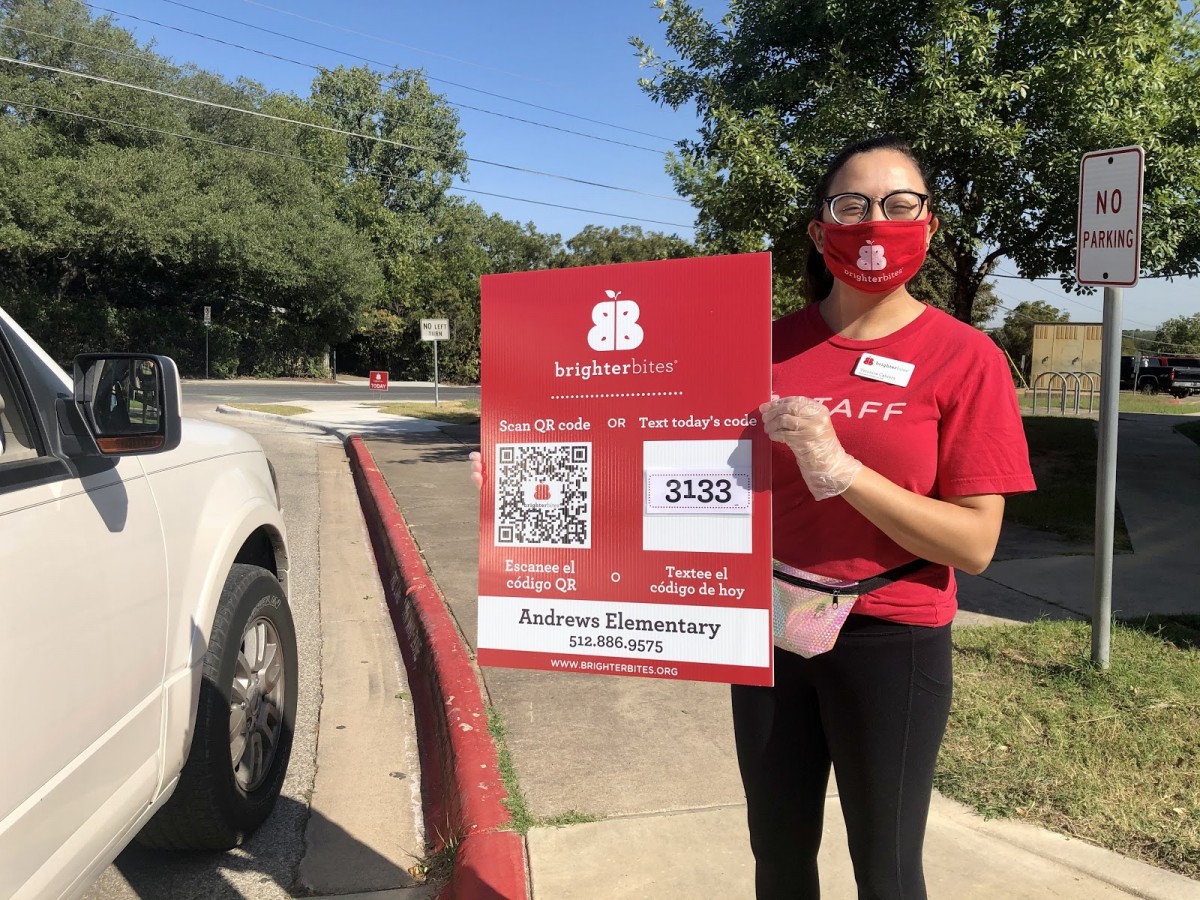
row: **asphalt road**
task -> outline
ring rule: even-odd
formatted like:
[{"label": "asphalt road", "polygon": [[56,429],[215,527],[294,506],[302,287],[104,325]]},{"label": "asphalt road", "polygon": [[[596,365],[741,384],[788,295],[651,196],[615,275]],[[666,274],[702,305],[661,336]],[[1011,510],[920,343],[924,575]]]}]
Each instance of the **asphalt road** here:
[{"label": "asphalt road", "polygon": [[291,599],[301,664],[296,729],[289,769],[279,801],[270,819],[241,847],[225,853],[174,853],[145,850],[134,845],[126,849],[84,896],[84,900],[202,900],[281,900],[289,896],[304,849],[304,836],[315,777],[318,717],[321,701],[321,670],[322,644],[319,599],[318,530],[320,515],[317,469],[317,441],[338,441],[300,427],[246,418],[231,424],[230,417],[215,414],[212,403],[189,396],[185,387],[184,414],[218,420],[250,432],[261,443],[275,465],[279,479],[291,559]]},{"label": "asphalt road", "polygon": [[[340,381],[336,384],[311,381],[267,381],[245,380],[215,381],[211,380],[183,381],[183,393],[185,404],[206,404],[210,410],[218,404],[237,402],[266,404],[277,403],[298,403],[302,405],[304,401],[350,401],[383,402],[434,401],[434,388],[433,384],[392,382],[386,392],[369,390],[365,378],[352,381]],[[441,385],[438,389],[439,400],[452,400],[479,399],[480,391],[477,386],[459,387]]]}]

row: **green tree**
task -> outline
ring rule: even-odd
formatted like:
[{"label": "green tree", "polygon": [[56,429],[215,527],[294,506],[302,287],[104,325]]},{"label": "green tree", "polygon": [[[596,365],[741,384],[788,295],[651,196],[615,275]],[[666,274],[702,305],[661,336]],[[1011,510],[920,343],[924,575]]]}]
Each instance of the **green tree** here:
[{"label": "green tree", "polygon": [[1189,316],[1180,316],[1171,318],[1162,323],[1155,332],[1153,349],[1145,352],[1174,355],[1200,355],[1200,312]]},{"label": "green tree", "polygon": [[1035,324],[1069,322],[1070,314],[1043,301],[1022,301],[1005,315],[1003,325],[993,333],[994,338],[1007,352],[1016,365],[1025,359],[1025,370],[1024,374],[1028,374],[1032,351]]},{"label": "green tree", "polygon": [[662,59],[640,38],[631,40],[652,75],[641,82],[650,98],[677,108],[694,103],[702,122],[697,138],[684,142],[668,164],[678,189],[698,207],[700,242],[733,251],[772,247],[777,268],[798,278],[813,187],[837,150],[871,134],[889,132],[908,138],[930,171],[930,186],[941,225],[929,257],[951,277],[950,309],[963,321],[975,320],[979,292],[1001,256],[1011,258],[1026,279],[1055,273],[1071,288],[1079,161],[1084,151],[1137,143],[1147,150],[1142,263],[1149,273],[1193,274],[1200,270],[1200,94],[1196,90],[1200,34],[1193,11],[1170,0],[1069,0],[1051,3],[1010,0],[823,0],[730,0],[728,15],[716,25],[685,0],[658,0],[668,42],[678,59]]},{"label": "green tree", "polygon": [[635,225],[623,225],[616,227],[588,225],[566,242],[568,252],[563,254],[559,261],[560,265],[569,267],[684,258],[697,255],[698,249],[690,242],[676,236],[653,231],[647,232]]},{"label": "green tree", "polygon": [[[369,242],[337,217],[333,195],[314,178],[313,167],[297,159],[297,128],[226,110],[216,110],[127,88],[11,64],[0,65],[0,95],[10,101],[0,112],[0,242],[0,297],[56,356],[65,360],[81,349],[151,347],[175,356],[185,372],[203,371],[202,306],[213,306],[213,369],[215,373],[309,374],[320,368],[327,344],[348,336],[381,287],[380,271]],[[298,103],[243,80],[233,84],[194,68],[179,69],[104,19],[92,19],[76,0],[1,0],[0,50],[4,55],[222,103],[237,109],[295,110]]]},{"label": "green tree", "polygon": [[1122,332],[1122,344],[1121,351],[1122,355],[1133,355],[1139,352],[1148,353],[1153,345],[1153,341],[1156,333],[1155,329],[1127,329]]},{"label": "green tree", "polygon": [[472,383],[479,379],[480,277],[489,274],[545,269],[555,265],[563,250],[560,235],[540,233],[532,223],[523,225],[486,212],[476,204],[450,197],[432,219],[431,251],[413,257],[408,290],[400,302],[370,311],[361,334],[340,358],[356,368],[390,368],[414,378],[432,378],[433,370],[431,346],[420,340],[419,321],[422,317],[448,318],[452,337],[439,345],[439,374],[447,382]]},{"label": "green tree", "polygon": [[[358,136],[331,139],[318,133],[307,134],[310,156],[317,154],[332,165],[327,184],[336,201],[339,218],[370,240],[385,281],[376,303],[365,314],[355,340],[343,353],[344,368],[384,368],[414,378],[432,376],[432,358],[428,345],[420,340],[419,322],[422,317],[451,317],[454,338],[438,351],[448,379],[477,367],[477,343],[457,339],[478,323],[478,288],[473,299],[445,281],[455,268],[445,263],[457,247],[449,238],[462,221],[455,212],[462,205],[447,194],[455,176],[466,175],[466,158],[456,112],[440,96],[431,92],[424,77],[416,71],[397,70],[384,74],[362,67],[323,70],[313,82],[310,106],[323,123]],[[475,363],[464,363],[457,351],[473,354]]]}]

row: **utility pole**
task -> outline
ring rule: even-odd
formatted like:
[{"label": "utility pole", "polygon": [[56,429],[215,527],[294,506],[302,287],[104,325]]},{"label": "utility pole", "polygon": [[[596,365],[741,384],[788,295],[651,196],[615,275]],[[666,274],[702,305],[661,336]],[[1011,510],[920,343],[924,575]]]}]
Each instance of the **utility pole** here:
[{"label": "utility pole", "polygon": [[203,321],[205,337],[205,380],[209,380],[209,333],[211,326],[211,306],[203,306]]}]

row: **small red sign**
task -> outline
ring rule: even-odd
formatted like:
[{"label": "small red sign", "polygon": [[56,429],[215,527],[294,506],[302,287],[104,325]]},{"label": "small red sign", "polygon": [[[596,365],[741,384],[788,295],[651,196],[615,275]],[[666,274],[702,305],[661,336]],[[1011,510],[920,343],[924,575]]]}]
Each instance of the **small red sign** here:
[{"label": "small red sign", "polygon": [[389,375],[387,371],[370,371],[369,389],[373,390],[388,391]]}]

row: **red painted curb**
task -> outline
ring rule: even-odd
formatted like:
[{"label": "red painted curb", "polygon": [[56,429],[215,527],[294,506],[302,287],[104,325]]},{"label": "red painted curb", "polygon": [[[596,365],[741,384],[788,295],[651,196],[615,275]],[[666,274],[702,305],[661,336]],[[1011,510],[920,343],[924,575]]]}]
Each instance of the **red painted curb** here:
[{"label": "red painted curb", "polygon": [[[488,832],[476,834],[468,838],[457,848],[453,879],[438,900],[509,900],[516,897],[526,898],[525,885],[524,846],[521,837],[514,832]],[[520,885],[520,894],[513,893],[514,885]]]},{"label": "red painted curb", "polygon": [[387,484],[363,440],[354,434],[345,443],[412,690],[422,764],[422,788],[427,836],[435,850],[458,843],[452,878],[440,896],[441,900],[528,900],[523,841],[517,833],[495,830],[510,822],[510,814],[501,801],[506,795],[499,773],[498,754],[487,728],[487,715],[473,664]]}]

